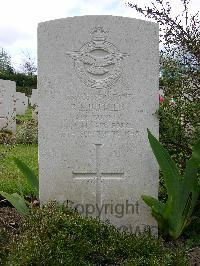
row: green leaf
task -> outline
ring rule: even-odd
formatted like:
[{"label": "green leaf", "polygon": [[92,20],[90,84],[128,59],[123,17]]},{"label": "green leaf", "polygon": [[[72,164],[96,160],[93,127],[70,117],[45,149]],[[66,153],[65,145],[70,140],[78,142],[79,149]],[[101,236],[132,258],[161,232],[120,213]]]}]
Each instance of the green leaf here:
[{"label": "green leaf", "polygon": [[186,163],[186,168],[184,176],[184,181],[182,191],[183,194],[188,193],[189,193],[191,199],[190,202],[190,207],[188,210],[188,216],[191,214],[195,206],[200,193],[200,187],[198,183],[197,175],[200,168],[200,142],[199,140],[193,148],[192,156],[191,157]]},{"label": "green leaf", "polygon": [[141,197],[146,204],[150,207],[151,207],[152,211],[152,215],[154,216],[158,223],[158,225],[161,231],[165,234],[169,233],[168,232],[168,221],[165,219],[164,214],[166,208],[166,204],[158,201],[158,200],[150,196],[142,195]]},{"label": "green leaf", "polygon": [[146,204],[153,209],[158,213],[163,214],[163,213],[165,209],[165,204],[161,202],[160,202],[156,199],[150,196],[142,195],[141,197]]},{"label": "green leaf", "polygon": [[200,169],[200,140],[194,145],[192,155],[193,156],[189,159],[192,161],[193,161],[197,168]]},{"label": "green leaf", "polygon": [[24,216],[28,214],[29,210],[23,197],[22,197],[18,194],[17,193],[9,194],[5,192],[1,191],[0,190],[0,194],[8,200],[17,210],[20,214]]},{"label": "green leaf", "polygon": [[168,152],[159,142],[151,133],[148,129],[148,136],[149,142],[162,172],[166,183],[167,190],[169,194],[168,196],[173,196],[176,194],[179,183],[182,178],[180,175],[178,168],[175,163],[171,158]]},{"label": "green leaf", "polygon": [[39,182],[38,178],[30,168],[23,162],[17,158],[13,157],[14,161],[23,174],[25,175],[30,185],[35,189],[37,196],[39,195]]},{"label": "green leaf", "polygon": [[159,225],[159,228],[166,234],[170,235],[173,239],[177,239],[181,234],[187,224],[189,219],[196,204],[200,191],[197,179],[197,175],[200,165],[200,140],[193,148],[193,152],[191,158],[186,163],[186,168],[184,177],[181,176],[177,167],[167,151],[151,133],[148,129],[148,136],[150,144],[164,177],[167,189],[167,193],[168,195],[166,204],[164,204],[155,199],[151,197],[143,196],[143,200],[152,208],[152,214],[156,219]]}]

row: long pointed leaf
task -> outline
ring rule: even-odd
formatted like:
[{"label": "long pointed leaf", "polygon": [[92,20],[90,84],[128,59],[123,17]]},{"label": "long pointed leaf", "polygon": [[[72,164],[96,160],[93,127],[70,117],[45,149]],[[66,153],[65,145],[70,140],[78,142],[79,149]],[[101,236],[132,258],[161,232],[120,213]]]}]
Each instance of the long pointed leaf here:
[{"label": "long pointed leaf", "polygon": [[21,215],[26,216],[24,215],[28,214],[29,210],[23,197],[22,197],[18,194],[17,193],[9,194],[5,192],[1,191],[0,190],[0,194],[8,200],[17,210]]},{"label": "long pointed leaf", "polygon": [[193,147],[193,151],[192,156],[186,163],[186,170],[183,178],[180,174],[178,168],[174,162],[171,158],[168,152],[151,133],[148,129],[148,136],[151,147],[159,165],[164,177],[165,183],[167,188],[168,198],[166,204],[164,205],[153,198],[145,196],[142,197],[146,204],[152,208],[152,213],[158,222],[159,226],[164,233],[168,233],[173,239],[177,239],[180,235],[184,229],[187,224],[189,218],[192,213],[200,192],[200,187],[197,180],[197,174],[200,167],[200,141]]},{"label": "long pointed leaf", "polygon": [[186,163],[186,168],[184,176],[184,182],[183,186],[182,193],[190,193],[191,195],[191,207],[189,211],[189,215],[191,214],[195,206],[195,205],[200,193],[200,186],[198,183],[197,174],[200,168],[200,142],[199,140],[193,148],[192,156],[191,157]]},{"label": "long pointed leaf", "polygon": [[159,165],[161,170],[162,170],[168,192],[168,196],[174,196],[177,194],[177,190],[178,184],[181,179],[181,177],[178,168],[175,163],[171,158],[168,152],[159,142],[151,133],[148,129],[148,137],[151,147]]},{"label": "long pointed leaf", "polygon": [[164,214],[166,208],[166,204],[158,201],[158,200],[150,196],[143,195],[141,196],[143,200],[147,205],[151,207],[152,213],[153,217],[154,216],[158,223],[158,225],[161,231],[165,234],[167,234],[169,228],[168,221],[165,219]]},{"label": "long pointed leaf", "polygon": [[200,140],[194,145],[193,149],[192,156],[190,159],[191,162],[192,160],[198,169],[200,168]]},{"label": "long pointed leaf", "polygon": [[39,195],[39,182],[38,178],[30,168],[23,162],[17,158],[13,157],[14,161],[23,174],[25,175],[30,185],[36,190],[37,196]]},{"label": "long pointed leaf", "polygon": [[156,209],[156,211],[162,214],[163,214],[165,208],[165,204],[161,202],[160,202],[156,199],[150,196],[142,195],[141,197],[146,204],[150,207]]}]

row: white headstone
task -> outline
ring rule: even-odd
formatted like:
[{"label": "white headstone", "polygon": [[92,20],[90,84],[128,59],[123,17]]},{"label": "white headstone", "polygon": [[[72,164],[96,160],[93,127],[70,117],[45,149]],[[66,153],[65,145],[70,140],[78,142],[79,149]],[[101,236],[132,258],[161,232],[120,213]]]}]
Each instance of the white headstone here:
[{"label": "white headstone", "polygon": [[38,90],[36,89],[32,89],[32,93],[30,101],[31,105],[31,106],[38,105]]},{"label": "white headstone", "polygon": [[33,88],[31,97],[30,102],[33,109],[32,110],[32,118],[35,120],[39,119],[38,118],[38,90],[36,89],[34,89]]},{"label": "white headstone", "polygon": [[25,94],[20,92],[16,92],[15,97],[15,98],[16,114],[21,115],[25,114],[26,110],[28,107],[28,98]]},{"label": "white headstone", "polygon": [[6,80],[1,80],[0,78],[0,131],[8,131],[15,132],[16,130],[16,113],[14,105],[14,97],[16,90],[16,84],[14,81]]},{"label": "white headstone", "polygon": [[149,226],[154,229],[156,223],[151,214],[150,210],[141,199],[141,195],[145,194],[157,197],[158,189],[158,168],[156,163],[147,138],[147,127],[158,137],[158,121],[155,115],[158,105],[158,78],[159,74],[158,63],[158,24],[129,18],[106,16],[84,16],[46,22],[39,24],[38,33],[38,54],[39,66],[38,70],[39,90],[39,149],[40,199],[42,203],[55,199],[60,202],[67,201],[81,213],[99,217],[104,220],[108,219],[120,229],[128,230],[134,233]]}]

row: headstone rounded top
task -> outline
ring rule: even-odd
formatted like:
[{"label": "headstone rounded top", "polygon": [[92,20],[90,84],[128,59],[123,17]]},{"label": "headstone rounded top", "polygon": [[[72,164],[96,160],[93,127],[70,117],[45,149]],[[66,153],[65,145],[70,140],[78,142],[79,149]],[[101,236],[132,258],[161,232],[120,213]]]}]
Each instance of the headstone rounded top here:
[{"label": "headstone rounded top", "polygon": [[66,22],[68,20],[81,20],[81,19],[85,20],[96,19],[98,18],[102,20],[111,19],[124,20],[128,20],[143,23],[151,24],[155,24],[159,25],[158,23],[145,20],[136,18],[122,16],[108,15],[84,15],[80,16],[72,16],[60,18],[55,19],[46,21],[41,21],[43,22],[38,23],[38,27],[40,27],[40,25],[47,23],[47,24],[49,23]]},{"label": "headstone rounded top", "polygon": [[15,81],[7,80],[0,79],[0,84],[1,86],[5,84],[6,85],[16,86],[16,82]]}]

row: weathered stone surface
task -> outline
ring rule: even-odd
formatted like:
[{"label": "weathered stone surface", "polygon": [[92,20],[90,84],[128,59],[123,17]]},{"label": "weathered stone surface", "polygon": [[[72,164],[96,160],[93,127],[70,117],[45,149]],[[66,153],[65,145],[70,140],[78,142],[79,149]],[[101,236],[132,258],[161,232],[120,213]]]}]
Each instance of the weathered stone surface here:
[{"label": "weathered stone surface", "polygon": [[0,130],[7,131],[15,132],[16,130],[16,113],[14,105],[14,97],[16,90],[16,83],[12,81],[8,80],[4,80],[0,79]]},{"label": "weathered stone surface", "polygon": [[28,107],[28,98],[25,94],[20,92],[16,92],[15,97],[15,98],[16,114],[21,115],[25,114],[26,110]]},{"label": "weathered stone surface", "polygon": [[132,232],[137,232],[144,229],[146,225],[154,227],[156,224],[150,213],[150,209],[141,201],[141,195],[146,194],[156,197],[158,190],[158,169],[147,139],[147,127],[158,137],[158,123],[155,113],[158,107],[158,26],[154,23],[128,18],[105,16],[84,16],[57,20],[39,24],[38,33],[38,45],[39,115],[39,158],[40,186],[40,199],[42,203],[55,199],[61,202],[68,200],[68,203],[86,215],[100,216],[103,220],[108,219],[120,229],[126,229]]}]

